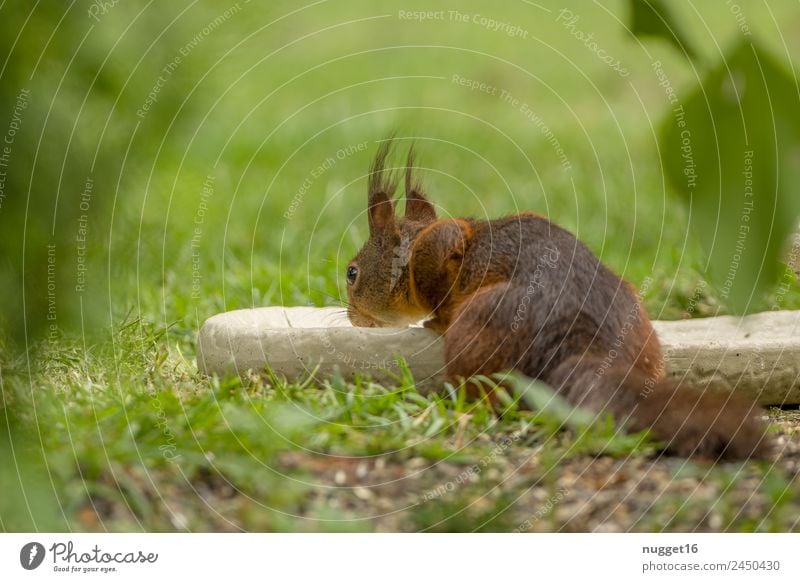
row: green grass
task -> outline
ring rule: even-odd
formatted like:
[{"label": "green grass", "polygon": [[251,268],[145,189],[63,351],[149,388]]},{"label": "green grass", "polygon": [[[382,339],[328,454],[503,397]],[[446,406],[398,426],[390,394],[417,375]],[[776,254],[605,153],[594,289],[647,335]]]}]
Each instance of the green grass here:
[{"label": "green grass", "polygon": [[[119,178],[96,190],[97,205],[114,202],[114,216],[94,214],[89,228],[95,264],[84,301],[97,322],[82,332],[62,330],[57,341],[13,345],[28,351],[16,358],[9,338],[0,365],[4,403],[15,432],[15,457],[31,456],[19,471],[40,506],[33,509],[39,529],[110,530],[417,531],[510,531],[535,515],[534,529],[580,528],[557,511],[538,512],[573,466],[605,458],[648,463],[657,447],[642,435],[617,435],[607,423],[561,430],[565,410],[522,411],[511,396],[501,411],[463,398],[463,391],[421,395],[407,373],[395,385],[379,386],[365,378],[351,386],[335,378],[292,385],[270,375],[239,379],[204,378],[195,368],[196,333],[205,318],[223,310],[268,305],[337,305],[344,294],[343,269],[366,237],[364,174],[379,139],[398,127],[401,146],[412,136],[419,147],[428,191],[444,214],[494,217],[522,210],[540,211],[576,233],[615,271],[640,287],[652,317],[671,319],[727,313],[718,292],[704,282],[704,256],[690,232],[690,211],[665,187],[654,132],[669,106],[650,64],[660,58],[678,90],[692,84],[692,73],[665,44],[638,45],[621,30],[612,15],[625,19],[623,3],[574,8],[610,54],[623,56],[632,75],[624,79],[610,71],[548,13],[522,2],[491,6],[492,17],[528,28],[532,38],[523,41],[471,24],[401,22],[395,5],[322,4],[261,28],[296,5],[280,1],[267,10],[248,5],[190,55],[163,91],[162,106],[143,120],[141,132],[164,142],[132,138],[128,165]],[[137,70],[136,62],[153,35],[142,25],[110,50],[130,8],[120,3],[88,43],[112,54],[108,82],[134,78],[110,119],[111,133],[140,106],[160,69],[192,35],[220,12],[218,5],[201,3],[180,20],[178,32],[157,42]],[[690,464],[717,493],[723,521],[712,529],[779,531],[796,526],[795,482],[783,468],[752,464],[755,495],[782,509],[760,518],[740,513],[740,493],[726,487],[733,469]],[[707,497],[658,499],[636,524],[636,529],[692,529],[703,520]],[[707,63],[716,59],[714,40],[725,46],[736,35],[736,23],[724,10],[697,5],[705,24],[688,9],[679,8]],[[453,74],[488,83],[527,103],[555,134],[570,163],[567,171],[540,129],[504,99],[454,84]],[[796,6],[778,2],[773,9],[792,56],[800,55]],[[339,149],[366,144],[313,179],[289,219],[283,216],[311,172]],[[786,54],[769,13],[753,10],[750,24],[779,56]],[[26,506],[0,505],[1,528],[31,527]],[[779,305],[800,309],[800,286],[794,281]],[[72,270],[74,240],[63,243],[61,269]],[[485,4],[471,3],[459,11],[490,13]],[[213,194],[203,201],[203,181],[213,175]],[[758,307],[770,309],[776,298],[762,297]],[[244,43],[216,64],[217,59],[240,40]]]},{"label": "green grass", "polygon": [[[624,435],[605,422],[588,423],[583,414],[556,400],[544,386],[519,384],[519,393],[534,410],[519,409],[519,399],[507,393],[500,407],[467,400],[462,386],[441,393],[419,394],[407,372],[396,386],[379,386],[364,379],[348,386],[339,379],[293,384],[270,377],[216,379],[201,376],[183,353],[191,344],[166,346],[164,329],[135,320],[121,327],[111,342],[84,352],[81,344],[64,340],[56,346],[40,345],[33,355],[47,366],[31,386],[25,361],[4,362],[4,395],[17,416],[17,457],[43,461],[46,471],[23,473],[27,490],[35,491],[37,526],[43,529],[131,531],[215,530],[302,531],[506,531],[535,528],[549,530],[585,527],[543,507],[564,488],[563,481],[576,464],[604,459],[649,463],[659,447],[644,434]],[[756,484],[747,495],[763,498],[771,511],[756,518],[739,510],[749,497],[731,486],[743,474],[740,465],[713,466],[673,460],[679,471],[669,480],[686,478],[687,471],[703,486],[719,490],[712,503],[724,520],[716,529],[781,531],[795,527],[797,503],[790,473],[768,463],[752,463],[745,471]],[[707,497],[683,494],[658,497],[634,528],[678,531],[695,528],[709,510]],[[24,524],[28,514],[2,507],[3,527],[14,530]]]}]

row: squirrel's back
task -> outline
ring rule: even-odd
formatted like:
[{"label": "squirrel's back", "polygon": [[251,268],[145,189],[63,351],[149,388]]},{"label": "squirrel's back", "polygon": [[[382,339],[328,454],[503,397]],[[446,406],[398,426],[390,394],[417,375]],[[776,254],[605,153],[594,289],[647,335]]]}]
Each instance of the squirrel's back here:
[{"label": "squirrel's back", "polygon": [[[580,328],[589,329],[592,343],[614,353],[616,362],[637,366],[650,377],[657,378],[663,374],[661,351],[656,335],[633,287],[617,276],[600,261],[588,247],[569,232],[540,215],[531,212],[489,221],[467,220],[469,228],[458,277],[454,282],[462,311],[469,309],[469,298],[482,287],[495,284],[505,284],[502,299],[497,305],[497,314],[507,319],[514,334],[528,334],[527,343],[539,347],[557,344]],[[526,370],[530,375],[537,370]]]}]

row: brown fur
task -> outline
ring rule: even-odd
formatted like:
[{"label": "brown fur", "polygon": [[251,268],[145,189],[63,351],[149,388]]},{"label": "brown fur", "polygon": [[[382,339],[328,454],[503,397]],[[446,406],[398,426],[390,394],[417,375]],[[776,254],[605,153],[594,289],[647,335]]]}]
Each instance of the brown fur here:
[{"label": "brown fur", "polygon": [[452,380],[516,370],[547,383],[571,403],[601,413],[610,413],[630,430],[650,429],[674,454],[715,458],[743,458],[766,455],[768,446],[755,406],[734,395],[696,390],[665,380],[661,348],[648,317],[633,288],[613,274],[578,239],[540,215],[528,212],[495,220],[437,219],[435,210],[412,175],[413,154],[406,165],[406,216],[395,218],[392,196],[398,180],[383,168],[391,148],[389,140],[380,147],[370,176],[368,202],[370,237],[350,265],[358,268],[358,278],[348,287],[350,320],[357,326],[405,325],[428,316],[425,326],[444,334],[446,376]]}]

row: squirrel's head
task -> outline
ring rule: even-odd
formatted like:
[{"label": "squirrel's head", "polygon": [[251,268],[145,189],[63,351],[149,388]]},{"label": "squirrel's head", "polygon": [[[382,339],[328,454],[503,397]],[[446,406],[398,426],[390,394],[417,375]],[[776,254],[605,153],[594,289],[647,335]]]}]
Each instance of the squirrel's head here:
[{"label": "squirrel's head", "polygon": [[398,180],[395,172],[386,169],[385,164],[391,150],[391,140],[386,140],[381,144],[371,168],[368,186],[368,210],[369,238],[355,257],[348,265],[345,272],[348,295],[348,317],[354,326],[371,327],[405,326],[423,319],[428,313],[414,302],[410,290],[408,269],[413,242],[421,230],[436,219],[435,209],[425,196],[420,185],[413,177],[413,148],[409,152],[405,170],[405,213],[403,217],[395,216],[394,194]]}]

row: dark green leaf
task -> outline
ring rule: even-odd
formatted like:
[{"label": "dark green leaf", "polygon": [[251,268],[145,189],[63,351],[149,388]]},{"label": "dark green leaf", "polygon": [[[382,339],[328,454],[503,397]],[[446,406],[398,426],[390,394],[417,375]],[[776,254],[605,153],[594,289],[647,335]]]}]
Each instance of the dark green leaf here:
[{"label": "dark green leaf", "polygon": [[630,0],[631,14],[631,32],[638,37],[654,37],[661,38],[672,44],[692,59],[696,54],[682,30],[676,23],[666,3],[662,0]]},{"label": "dark green leaf", "polygon": [[751,309],[755,297],[769,289],[779,275],[779,260],[786,240],[795,229],[800,211],[800,103],[796,86],[787,73],[765,53],[749,42],[742,42],[719,66],[712,70],[685,101],[676,101],[662,131],[661,146],[665,169],[672,184],[691,207],[691,224],[709,255],[708,275],[733,310],[741,314]]}]

